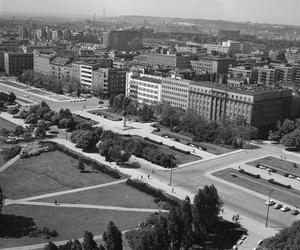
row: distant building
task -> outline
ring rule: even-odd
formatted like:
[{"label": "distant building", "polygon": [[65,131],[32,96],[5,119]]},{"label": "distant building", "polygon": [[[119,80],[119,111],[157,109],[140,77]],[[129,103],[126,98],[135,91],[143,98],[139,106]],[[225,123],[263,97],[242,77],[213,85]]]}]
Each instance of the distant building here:
[{"label": "distant building", "polygon": [[101,93],[102,98],[109,98],[116,95],[121,94],[125,94],[126,82],[126,70],[121,69],[109,68],[100,68],[92,71],[92,88],[95,92],[100,93]]},{"label": "distant building", "polygon": [[115,30],[113,31],[103,32],[103,44],[108,48],[112,50],[128,51],[129,50],[138,50],[143,48],[143,35],[140,31],[132,30]]},{"label": "distant building", "polygon": [[230,58],[210,57],[199,57],[198,60],[192,60],[191,62],[191,66],[194,71],[198,73],[204,72],[213,73],[223,74],[227,74],[229,66],[233,66],[235,64],[235,60]]},{"label": "distant building", "polygon": [[175,48],[178,53],[191,53],[199,55],[206,55],[207,51],[207,49],[203,48],[202,44],[190,43],[185,44],[187,45],[176,45]]},{"label": "distant building", "polygon": [[234,119],[239,116],[241,116],[245,118],[248,124],[260,128],[274,124],[279,120],[282,120],[290,116],[292,96],[292,91],[287,89],[260,89],[252,90],[233,88],[224,85],[214,86],[199,82],[193,82],[190,84],[189,95],[189,109],[199,114],[208,120],[214,120],[216,121],[223,117],[229,117],[230,119]]},{"label": "distant building", "polygon": [[240,31],[238,30],[219,30],[218,35],[219,38],[222,39],[230,39],[234,40],[239,39],[240,35]]},{"label": "distant building", "polygon": [[293,83],[292,82],[293,74],[293,67],[289,65],[273,63],[269,64],[275,69],[277,69],[277,80],[282,83],[289,84]]},{"label": "distant building", "polygon": [[189,91],[189,87],[190,81],[181,79],[174,75],[171,77],[165,78],[161,78],[161,92],[162,90],[161,97],[162,101],[171,105],[175,107],[179,107],[184,109],[188,109],[188,103],[189,97],[188,99]]},{"label": "distant building", "polygon": [[33,70],[33,54],[13,53],[5,53],[4,56],[4,64],[5,72],[7,75],[14,76],[20,75],[25,70]]},{"label": "distant building", "polygon": [[91,88],[92,86],[92,72],[100,67],[98,63],[84,63],[80,65],[80,81],[81,85],[87,87],[87,88]]},{"label": "distant building", "polygon": [[294,83],[299,84],[300,84],[300,63],[296,63],[292,65],[293,67],[293,71],[292,75],[293,74],[292,78]]},{"label": "distant building", "polygon": [[19,31],[19,37],[23,39],[27,39],[30,38],[30,34],[31,36],[29,28],[24,27],[20,27],[18,31]]},{"label": "distant building", "polygon": [[133,62],[133,63],[137,65],[148,66],[162,66],[174,68],[186,69],[191,67],[190,64],[190,60],[194,59],[195,57],[189,54],[180,53],[174,54],[166,54],[150,53],[148,54],[144,54],[134,57]]},{"label": "distant building", "polygon": [[241,46],[240,42],[229,40],[225,42],[222,42],[222,44],[203,44],[203,48],[207,49],[207,52],[210,53],[217,52],[221,54],[231,54],[240,53],[241,51]]},{"label": "distant building", "polygon": [[264,66],[262,67],[255,67],[253,68],[253,72],[254,78],[257,78],[257,84],[265,86],[272,86],[277,82],[278,76],[278,70],[269,66]]},{"label": "distant building", "polygon": [[46,29],[37,29],[36,31],[36,35],[37,39],[41,39],[39,40],[43,39],[46,39],[47,37],[47,33]]},{"label": "distant building", "polygon": [[135,100],[139,103],[147,104],[149,105],[156,104],[161,101],[161,77],[150,75],[141,74],[134,72],[127,72],[126,79],[126,90],[125,92],[126,96],[130,97]]}]

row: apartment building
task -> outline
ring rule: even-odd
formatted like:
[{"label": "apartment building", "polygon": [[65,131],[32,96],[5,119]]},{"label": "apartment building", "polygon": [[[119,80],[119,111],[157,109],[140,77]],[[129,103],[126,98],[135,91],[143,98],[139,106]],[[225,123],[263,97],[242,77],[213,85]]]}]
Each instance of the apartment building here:
[{"label": "apartment building", "polygon": [[33,54],[17,53],[4,53],[4,65],[5,73],[10,76],[17,76],[21,74],[25,70],[32,70],[33,68]]},{"label": "apartment building", "polygon": [[71,64],[71,60],[69,58],[57,57],[56,57],[51,60],[50,65],[51,68],[50,75],[58,79],[64,79],[69,80],[70,78],[72,66]]},{"label": "apartment building", "polygon": [[82,63],[80,66],[80,81],[81,85],[86,87],[91,88],[92,86],[92,74],[93,70],[95,70],[99,68],[99,64],[97,63]]},{"label": "apartment building", "polygon": [[276,81],[277,83],[278,77],[278,70],[269,66],[262,66],[258,67],[254,67],[253,69],[253,72],[254,78],[258,79],[257,80],[257,84],[265,86],[271,86],[275,84]]},{"label": "apartment building", "polygon": [[293,67],[290,65],[274,63],[269,64],[275,69],[277,69],[277,81],[278,81],[285,84],[290,84],[292,83],[293,71]]},{"label": "apartment building", "polygon": [[92,71],[92,89],[97,92],[101,94],[102,98],[109,98],[116,95],[121,94],[125,94],[126,84],[126,70],[113,68],[100,68]]},{"label": "apartment building", "polygon": [[287,89],[261,89],[251,90],[236,88],[231,88],[227,86],[219,86],[198,82],[191,82],[189,90],[189,109],[199,114],[208,120],[218,120],[222,117],[229,117],[230,119],[234,119],[238,116],[243,116],[250,125],[260,128],[274,124],[279,120],[289,117],[291,107],[292,95],[292,91]]},{"label": "apartment building", "polygon": [[190,81],[182,79],[181,78],[174,75],[171,77],[165,78],[161,78],[161,99],[162,101],[171,105],[175,107],[179,107],[184,109],[188,109],[188,103],[189,87]]},{"label": "apartment building", "polygon": [[125,95],[130,97],[135,100],[139,103],[147,104],[149,105],[156,104],[162,100],[161,97],[161,77],[151,75],[141,74],[140,74],[136,72],[127,72],[126,77],[126,86]]},{"label": "apartment building", "polygon": [[214,51],[223,54],[227,54],[232,53],[232,54],[236,53],[240,53],[241,51],[241,46],[240,42],[229,40],[225,42],[222,42],[222,44],[203,44],[203,48],[207,49],[207,53],[211,53],[210,54]]},{"label": "apartment building", "polygon": [[33,58],[34,64],[33,68],[34,72],[35,72],[47,75],[51,73],[52,67],[50,64],[51,60],[54,58],[54,54],[52,52],[46,53],[47,52],[41,53],[37,52],[33,54]]}]

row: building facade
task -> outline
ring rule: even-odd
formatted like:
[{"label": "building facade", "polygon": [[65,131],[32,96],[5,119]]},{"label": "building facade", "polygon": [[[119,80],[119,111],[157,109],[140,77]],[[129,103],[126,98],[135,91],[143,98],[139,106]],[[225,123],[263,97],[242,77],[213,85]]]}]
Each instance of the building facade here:
[{"label": "building facade", "polygon": [[289,117],[291,108],[292,94],[292,90],[283,89],[279,89],[249,90],[245,90],[220,86],[212,86],[208,84],[197,82],[193,82],[190,84],[189,95],[189,109],[199,114],[208,120],[214,120],[216,121],[223,117],[227,117],[232,120],[239,116],[241,116],[245,118],[248,124],[260,128],[274,124],[279,120]]},{"label": "building facade", "polygon": [[109,68],[100,68],[92,71],[92,89],[99,94],[103,98],[110,98],[111,96],[115,96],[119,94],[125,94],[126,84],[126,70],[121,69]]},{"label": "building facade", "polygon": [[59,79],[64,79],[69,80],[70,78],[72,66],[69,58],[57,57],[56,57],[52,59],[50,63],[51,69],[51,73],[50,71],[51,76],[56,78]]},{"label": "building facade", "polygon": [[161,77],[159,77],[151,75],[141,74],[134,72],[127,72],[126,79],[126,88],[125,95],[135,100],[139,103],[147,104],[149,105],[156,104],[162,100],[161,95],[162,91],[161,90]]},{"label": "building facade", "polygon": [[191,66],[194,71],[198,73],[206,72],[208,73],[227,74],[229,66],[233,66],[235,62],[235,60],[230,58],[208,57],[199,57],[198,60],[192,60],[191,62]]},{"label": "building facade", "polygon": [[34,57],[33,55],[34,61],[34,65],[33,69],[34,71],[35,72],[47,75],[51,73],[52,69],[51,65],[50,64],[51,61],[54,57],[55,56],[51,53],[43,53],[45,54],[39,53],[34,53]]},{"label": "building facade", "polygon": [[274,85],[278,78],[278,70],[269,66],[262,66],[260,67],[254,67],[253,70],[254,71],[253,73],[255,77],[256,79],[257,77],[257,84],[265,86],[270,86]]},{"label": "building facade", "polygon": [[164,78],[161,79],[161,92],[162,90],[161,97],[162,101],[171,105],[175,107],[179,107],[184,109],[188,109],[188,103],[189,97],[188,99],[189,91],[189,87],[190,81],[181,79],[173,75],[172,77]]},{"label": "building facade", "polygon": [[22,74],[23,71],[26,70],[33,70],[33,54],[15,53],[4,53],[4,65],[5,73],[10,76],[16,76]]}]

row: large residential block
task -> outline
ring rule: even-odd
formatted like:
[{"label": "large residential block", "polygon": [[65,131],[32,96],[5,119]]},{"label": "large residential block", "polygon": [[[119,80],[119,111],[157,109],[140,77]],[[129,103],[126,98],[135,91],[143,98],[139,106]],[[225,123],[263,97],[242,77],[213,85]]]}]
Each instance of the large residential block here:
[{"label": "large residential block", "polygon": [[4,66],[5,72],[7,75],[14,76],[20,75],[25,70],[32,70],[33,68],[33,54],[17,53],[4,53]]},{"label": "large residential block", "polygon": [[235,60],[230,58],[210,57],[199,57],[199,59],[197,60],[193,60],[191,61],[191,65],[192,69],[198,73],[202,73],[205,72],[210,73],[227,74],[229,66],[233,66],[235,64]]}]

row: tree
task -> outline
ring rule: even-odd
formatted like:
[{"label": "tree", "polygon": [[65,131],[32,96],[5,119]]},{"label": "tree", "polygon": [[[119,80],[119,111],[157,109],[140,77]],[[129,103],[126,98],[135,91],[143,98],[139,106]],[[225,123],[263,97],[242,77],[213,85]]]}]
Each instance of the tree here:
[{"label": "tree", "polygon": [[96,242],[93,239],[93,234],[91,232],[85,231],[84,236],[83,242],[82,245],[83,250],[96,250],[98,249],[97,246]]},{"label": "tree", "polygon": [[263,250],[272,249],[276,250],[274,249],[298,250],[300,245],[300,222],[299,220],[294,222],[291,226],[280,231],[279,233],[274,236],[264,240],[262,246],[259,248]]},{"label": "tree", "polygon": [[13,103],[15,102],[16,98],[15,94],[12,92],[10,92],[8,96],[8,102]]},{"label": "tree", "polygon": [[77,97],[79,98],[81,94],[81,88],[77,88],[76,93]]},{"label": "tree", "polygon": [[25,120],[25,123],[30,124],[36,124],[38,120],[38,118],[36,114],[34,113],[32,113],[28,115]]},{"label": "tree", "polygon": [[199,189],[197,194],[194,199],[194,221],[196,237],[203,240],[207,236],[210,229],[215,225],[218,220],[218,216],[220,212],[222,206],[222,202],[214,185],[209,186],[205,185],[203,189]]},{"label": "tree", "polygon": [[183,222],[183,228],[182,241],[182,245],[184,249],[188,249],[188,247],[190,247],[193,241],[193,231],[192,227],[193,219],[192,208],[190,202],[190,200],[187,196],[183,201],[181,207],[181,211]]},{"label": "tree", "polygon": [[93,132],[91,131],[83,130],[83,131],[80,137],[77,142],[76,147],[81,148],[85,151],[89,150],[93,148],[95,148],[96,144],[97,141],[95,136]]},{"label": "tree", "polygon": [[77,131],[78,130],[91,130],[92,128],[91,124],[89,122],[85,121],[80,123],[76,126]]},{"label": "tree", "polygon": [[108,223],[107,230],[103,235],[103,239],[105,243],[105,246],[106,250],[121,250],[123,249],[122,242],[122,234],[112,221],[111,221]]},{"label": "tree", "polygon": [[19,136],[23,134],[24,134],[25,130],[21,125],[19,125],[15,128],[14,133],[14,135]]},{"label": "tree", "polygon": [[75,123],[73,119],[74,118],[62,118],[59,122],[59,127],[62,128],[71,129],[73,128]]},{"label": "tree", "polygon": [[153,239],[154,237],[153,245],[157,248],[155,249],[168,250],[170,242],[168,232],[168,226],[167,219],[161,215],[159,215],[158,221],[154,224],[153,233]]},{"label": "tree", "polygon": [[3,191],[0,185],[0,214],[1,214],[4,203],[5,195],[4,197]]},{"label": "tree", "polygon": [[172,248],[170,249],[175,250],[179,250],[181,246],[183,230],[183,221],[181,215],[180,209],[176,207],[172,207],[169,214],[168,219],[168,230],[171,244]]},{"label": "tree", "polygon": [[296,148],[296,149],[299,148],[300,144],[300,129],[297,129],[292,132],[288,134],[284,135],[281,141],[281,142],[285,147]]},{"label": "tree", "polygon": [[50,241],[44,248],[44,250],[58,250],[57,246],[52,242]]}]

